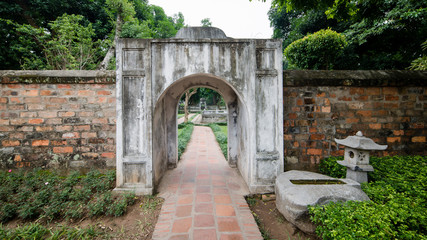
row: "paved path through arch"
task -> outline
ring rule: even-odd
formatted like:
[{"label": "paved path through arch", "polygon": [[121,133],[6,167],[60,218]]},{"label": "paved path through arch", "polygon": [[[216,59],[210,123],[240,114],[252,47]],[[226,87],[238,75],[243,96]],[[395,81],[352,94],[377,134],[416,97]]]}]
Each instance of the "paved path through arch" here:
[{"label": "paved path through arch", "polygon": [[230,168],[223,156],[212,130],[208,127],[195,126],[191,140],[177,167],[167,172],[163,178],[159,187],[159,196],[165,199],[152,239],[181,240],[187,239],[196,240],[211,240],[226,239],[241,240],[263,239],[243,195],[249,194],[246,184],[236,168]]}]

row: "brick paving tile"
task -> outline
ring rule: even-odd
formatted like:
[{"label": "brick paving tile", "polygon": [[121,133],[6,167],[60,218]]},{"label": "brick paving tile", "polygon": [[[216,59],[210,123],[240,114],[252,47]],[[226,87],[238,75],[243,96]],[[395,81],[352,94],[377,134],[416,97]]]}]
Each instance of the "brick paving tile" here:
[{"label": "brick paving tile", "polygon": [[218,218],[218,228],[220,232],[240,232],[241,230],[238,223],[237,218],[233,217],[228,217],[226,218]]},{"label": "brick paving tile", "polygon": [[216,215],[219,216],[234,216],[236,215],[234,207],[229,205],[216,205]]},{"label": "brick paving tile", "polygon": [[217,195],[215,196],[214,197],[214,202],[218,204],[231,204],[231,199],[229,195]]},{"label": "brick paving tile", "polygon": [[216,240],[217,238],[216,229],[195,229],[194,232],[193,236],[193,240]]},{"label": "brick paving tile", "polygon": [[244,197],[249,193],[246,185],[236,168],[230,168],[221,151],[210,128],[196,126],[194,130],[186,151],[182,156],[177,168],[167,171],[159,187],[159,196],[165,198],[153,236],[153,240],[221,240],[237,240],[262,239],[261,235],[253,218]]},{"label": "brick paving tile", "polygon": [[242,240],[244,239],[242,235],[240,234],[222,234],[220,240]]},{"label": "brick paving tile", "polygon": [[215,223],[214,216],[212,215],[196,215],[194,219],[194,227],[215,227]]},{"label": "brick paving tile", "polygon": [[169,238],[169,240],[190,240],[189,235],[187,234],[183,235],[174,235]]},{"label": "brick paving tile", "polygon": [[185,205],[181,206],[177,206],[175,216],[178,217],[184,217],[191,216],[193,206],[191,205]]},{"label": "brick paving tile", "polygon": [[195,205],[195,212],[198,213],[213,213],[214,207],[215,206],[211,203],[200,203]]},{"label": "brick paving tile", "polygon": [[179,219],[175,220],[173,225],[172,232],[175,233],[179,233],[188,232],[192,224],[192,219],[190,216],[189,218]]}]

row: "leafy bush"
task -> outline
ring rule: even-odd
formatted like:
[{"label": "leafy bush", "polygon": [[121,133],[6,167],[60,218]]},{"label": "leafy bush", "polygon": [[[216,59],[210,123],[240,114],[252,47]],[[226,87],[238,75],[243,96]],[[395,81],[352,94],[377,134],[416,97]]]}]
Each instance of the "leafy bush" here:
[{"label": "leafy bush", "polygon": [[2,187],[0,189],[0,222],[6,222],[17,217],[25,220],[40,219],[48,221],[64,218],[71,219],[79,219],[87,215],[92,216],[106,215],[117,216],[123,215],[126,211],[127,206],[134,203],[135,195],[132,193],[121,196],[112,196],[111,191],[115,185],[115,170],[111,170],[104,174],[97,171],[91,171],[84,175],[77,172],[73,172],[67,176],[62,176],[51,171],[35,169],[27,172],[21,171],[4,171],[0,172],[0,183]]},{"label": "leafy bush", "polygon": [[188,142],[190,141],[192,132],[193,132],[194,126],[193,124],[189,122],[190,123],[183,123],[178,125],[179,130],[180,129],[184,129],[181,132],[178,136],[178,159],[180,159],[187,146]]},{"label": "leafy bush", "polygon": [[228,155],[228,139],[226,134],[222,131],[221,127],[217,124],[210,123],[209,126],[212,130],[221,149],[225,158],[227,159]]},{"label": "leafy bush", "polygon": [[336,178],[345,178],[346,174],[346,167],[343,166],[338,164],[337,161],[339,161],[343,160],[343,157],[330,157],[321,160],[320,163],[319,167],[319,171],[323,174]]},{"label": "leafy bush", "polygon": [[[402,157],[394,156],[396,157],[371,158],[371,163],[374,167],[375,171],[369,174],[369,183],[362,184],[362,188],[372,200],[367,202],[355,202],[351,201],[344,203],[332,203],[321,206],[313,206],[309,207],[312,220],[319,225],[315,232],[324,239],[426,239],[427,227],[427,219],[425,215],[427,211],[426,198],[427,200],[427,157],[415,156],[408,156]],[[325,165],[329,171],[334,173],[333,161],[325,161],[329,163]],[[322,171],[326,170],[321,167]]]},{"label": "leafy bush", "polygon": [[[412,61],[411,66],[408,68],[411,70],[420,70],[424,71],[427,70],[427,55],[424,55]],[[423,51],[423,52],[427,52],[427,40],[423,42],[421,46]]]},{"label": "leafy bush", "polygon": [[347,43],[345,36],[329,29],[321,30],[312,34],[309,34],[303,38],[295,41],[288,46],[285,50],[284,53],[292,67],[293,66],[300,69],[322,69],[326,70],[333,69],[336,59],[341,55],[342,55]]}]

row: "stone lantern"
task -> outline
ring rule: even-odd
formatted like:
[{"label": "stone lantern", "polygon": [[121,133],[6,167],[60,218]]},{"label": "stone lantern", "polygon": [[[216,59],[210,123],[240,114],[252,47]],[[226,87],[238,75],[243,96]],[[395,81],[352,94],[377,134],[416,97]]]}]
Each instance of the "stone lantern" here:
[{"label": "stone lantern", "polygon": [[345,152],[343,161],[338,161],[339,164],[347,167],[346,179],[347,178],[354,180],[360,183],[369,181],[368,180],[367,172],[375,170],[369,163],[369,151],[376,150],[384,150],[389,146],[376,144],[372,139],[364,137],[361,131],[358,131],[355,136],[350,136],[345,139],[334,139],[337,143],[345,146]]},{"label": "stone lantern", "polygon": [[204,98],[200,98],[200,102],[199,105],[201,110],[205,110],[207,105],[206,104],[206,99]]}]

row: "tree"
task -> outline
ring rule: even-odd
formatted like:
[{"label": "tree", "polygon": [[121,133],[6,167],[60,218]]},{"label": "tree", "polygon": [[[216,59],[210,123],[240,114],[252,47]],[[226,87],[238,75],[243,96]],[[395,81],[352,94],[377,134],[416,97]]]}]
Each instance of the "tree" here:
[{"label": "tree", "polygon": [[[412,62],[410,67],[408,68],[411,70],[427,70],[427,55],[424,55],[418,58],[413,61]],[[422,45],[422,47],[423,51],[427,51],[427,39]]]},{"label": "tree", "polygon": [[188,104],[191,97],[192,96],[197,93],[197,88],[193,88],[195,89],[187,89],[189,90],[185,91],[185,95],[184,110],[185,117],[184,118],[184,123],[187,123],[188,121],[189,112],[188,111]]},{"label": "tree", "polygon": [[212,27],[212,21],[211,23],[210,18],[205,18],[201,20],[201,23],[202,27]]},{"label": "tree", "polygon": [[329,70],[334,68],[336,59],[342,54],[347,43],[344,36],[334,31],[328,29],[326,30],[321,30],[315,33],[307,35],[307,36],[292,43],[285,49],[284,53],[291,64],[298,68],[305,69],[320,69]]},{"label": "tree", "polygon": [[39,58],[43,58],[42,50],[36,45],[30,46],[24,44],[35,43],[32,41],[20,41],[22,33],[16,31],[16,28],[21,25],[26,24],[38,29],[48,29],[50,22],[54,21],[65,13],[69,15],[80,15],[85,18],[79,23],[85,26],[91,22],[95,32],[94,41],[105,39],[111,30],[111,26],[108,21],[108,17],[104,9],[105,0],[93,0],[89,1],[71,0],[48,0],[40,1],[20,0],[18,1],[0,1],[0,37],[0,63],[1,61],[0,69],[20,69],[25,56],[17,49],[24,48],[32,48],[35,55]]},{"label": "tree", "polygon": [[[21,43],[25,43],[20,48],[16,48],[25,56],[21,59],[21,69],[46,69],[71,70],[94,69],[102,54],[101,45],[100,41],[94,42],[92,38],[96,35],[91,23],[86,26],[82,25],[83,16],[77,15],[70,15],[64,14],[53,21],[48,23],[49,28],[37,28],[27,24],[15,24],[16,30],[20,35],[19,39]],[[38,56],[42,54],[42,59]],[[39,49],[41,52],[37,52]]]},{"label": "tree", "polygon": [[[46,0],[40,1],[21,0],[17,1],[0,1],[0,46],[0,69],[20,69],[24,62],[30,63],[26,59],[32,59],[35,63],[30,65],[32,69],[44,66],[46,61],[42,44],[38,43],[34,37],[28,38],[29,26],[26,33],[16,30],[24,25],[31,26],[33,33],[46,31],[51,32],[49,24],[64,14],[71,15],[79,15],[83,17],[78,23],[86,28],[90,24],[94,31],[92,42],[101,44],[102,48],[92,45],[101,53],[105,55],[100,58],[97,54],[93,59],[99,66],[102,59],[106,59],[102,65],[103,68],[107,68],[109,61],[114,55],[114,48],[110,49],[108,58],[104,57],[118,36],[146,38],[165,38],[174,36],[178,30],[184,26],[184,16],[180,13],[172,17],[167,16],[162,8],[148,4],[148,0],[91,0],[87,1],[75,0]],[[31,68],[27,63],[26,68]],[[115,66],[110,64],[110,68]]]},{"label": "tree", "polygon": [[[115,33],[114,41],[100,66],[100,69],[106,69],[114,55],[114,47],[119,37],[132,38],[169,38],[175,36],[178,30],[184,26],[184,17],[181,12],[173,17],[168,17],[160,6],[148,5],[148,2],[144,1],[140,2],[136,0],[133,1],[137,7],[135,11],[134,4],[125,0],[106,0],[110,10],[110,15],[116,16]],[[141,19],[134,17],[139,15]]]},{"label": "tree", "polygon": [[269,15],[275,33],[274,37],[283,38],[285,46],[290,41],[305,36],[304,28],[308,27],[309,34],[319,30],[315,28],[320,25],[322,29],[330,28],[345,35],[349,45],[342,56],[337,61],[341,63],[336,65],[336,69],[406,69],[413,60],[422,54],[418,46],[427,38],[427,8],[424,1],[412,1],[404,0],[386,1],[366,0],[362,1],[350,0],[323,0],[319,1],[309,0],[274,0]]},{"label": "tree", "polygon": [[105,0],[108,7],[108,12],[111,18],[115,17],[115,31],[114,38],[113,42],[104,58],[99,67],[99,69],[104,70],[107,68],[112,58],[113,58],[116,44],[121,35],[122,29],[122,25],[126,22],[130,22],[135,20],[134,17],[136,13],[133,4],[125,0]]}]

